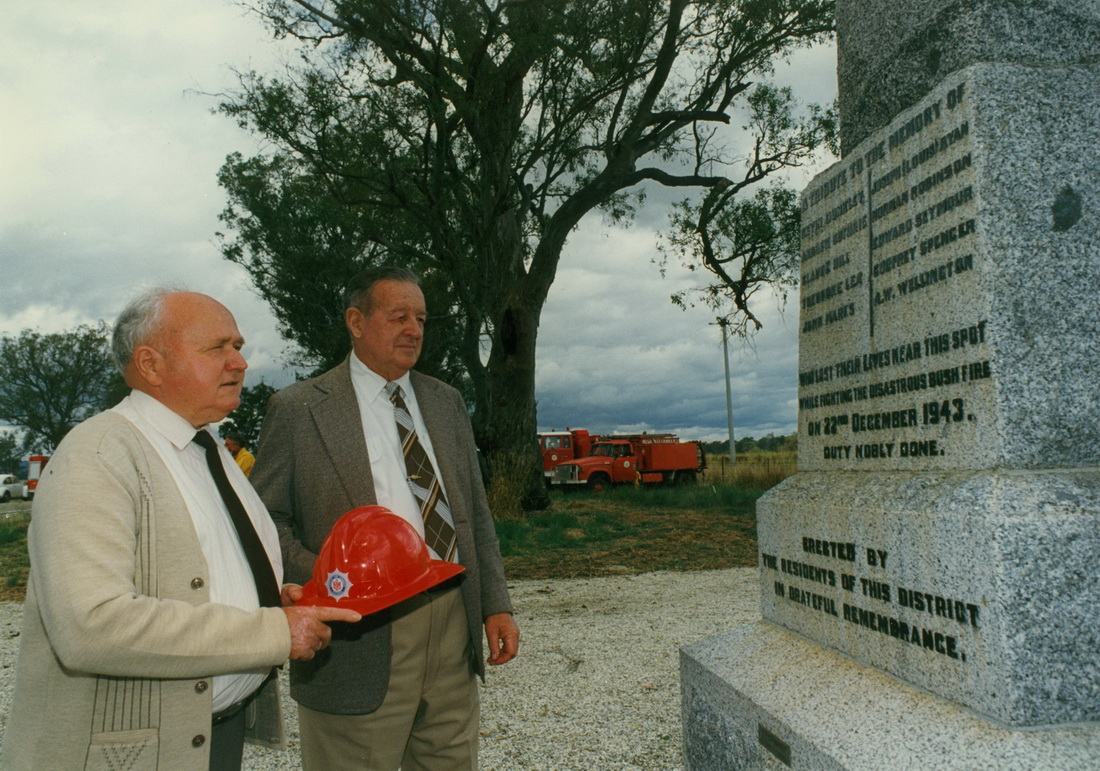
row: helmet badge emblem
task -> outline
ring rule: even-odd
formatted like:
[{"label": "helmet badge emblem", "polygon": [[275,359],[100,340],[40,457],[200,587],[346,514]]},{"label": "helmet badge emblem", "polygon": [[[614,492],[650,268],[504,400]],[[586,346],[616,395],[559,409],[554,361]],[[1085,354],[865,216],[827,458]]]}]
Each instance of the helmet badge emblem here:
[{"label": "helmet badge emblem", "polygon": [[334,570],[328,574],[325,584],[329,595],[335,599],[339,600],[347,597],[352,585],[347,574],[338,570]]}]

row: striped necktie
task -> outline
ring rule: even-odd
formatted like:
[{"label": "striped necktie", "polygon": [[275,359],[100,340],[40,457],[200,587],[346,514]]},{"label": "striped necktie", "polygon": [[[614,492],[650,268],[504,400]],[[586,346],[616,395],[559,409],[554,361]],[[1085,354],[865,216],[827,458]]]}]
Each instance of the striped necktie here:
[{"label": "striped necktie", "polygon": [[394,407],[394,415],[406,468],[408,484],[419,505],[424,524],[426,544],[444,560],[453,561],[455,556],[456,542],[453,520],[445,495],[437,479],[431,462],[418,437],[411,414],[404,400],[400,386],[395,382],[390,382],[384,387]]}]

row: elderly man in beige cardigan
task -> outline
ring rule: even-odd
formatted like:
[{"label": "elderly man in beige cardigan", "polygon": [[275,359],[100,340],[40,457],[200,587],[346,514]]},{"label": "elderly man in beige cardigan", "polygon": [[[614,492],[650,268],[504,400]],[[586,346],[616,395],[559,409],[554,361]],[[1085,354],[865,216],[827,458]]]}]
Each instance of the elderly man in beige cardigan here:
[{"label": "elderly man in beige cardigan", "polygon": [[243,340],[230,311],[208,296],[188,292],[153,290],[131,303],[120,317],[113,336],[113,353],[133,391],[122,403],[74,428],[59,446],[37,491],[28,538],[31,565],[12,711],[4,734],[3,767],[20,769],[71,768],[182,769],[239,768],[244,737],[276,747],[284,743],[282,718],[271,669],[289,659],[308,660],[331,639],[327,621],[356,622],[360,615],[349,610],[289,607],[300,588],[278,586],[283,574],[277,535],[264,507],[228,453],[218,447],[207,427],[237,407],[246,364],[241,354]]}]

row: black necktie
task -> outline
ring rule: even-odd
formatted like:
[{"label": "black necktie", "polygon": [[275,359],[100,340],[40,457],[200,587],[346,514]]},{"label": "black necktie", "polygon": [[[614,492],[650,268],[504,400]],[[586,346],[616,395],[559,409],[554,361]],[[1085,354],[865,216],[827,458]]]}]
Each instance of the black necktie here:
[{"label": "black necktie", "polygon": [[229,481],[221,462],[216,441],[210,433],[200,429],[192,440],[205,450],[207,464],[220,494],[229,512],[253,576],[260,605],[264,607],[277,607],[281,605],[279,587],[267,554],[244,507]]}]

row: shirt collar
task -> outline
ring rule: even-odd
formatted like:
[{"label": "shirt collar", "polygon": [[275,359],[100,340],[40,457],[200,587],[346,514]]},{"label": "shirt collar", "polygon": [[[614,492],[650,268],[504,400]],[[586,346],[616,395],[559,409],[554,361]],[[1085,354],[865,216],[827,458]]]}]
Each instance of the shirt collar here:
[{"label": "shirt collar", "polygon": [[[372,401],[381,395],[388,400],[388,396],[385,396],[385,387],[389,381],[372,370],[360,360],[353,352],[350,356],[350,369],[352,380],[369,395]],[[397,382],[406,396],[411,393],[411,379],[408,371],[392,383]]]},{"label": "shirt collar", "polygon": [[[179,450],[183,450],[192,441],[197,429],[187,420],[151,396],[141,391],[133,390],[130,395],[131,404],[136,413],[153,429],[161,434]],[[207,430],[205,426],[198,430]]]}]

